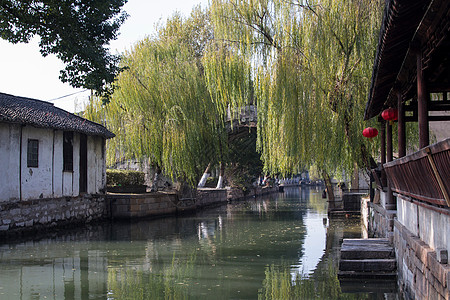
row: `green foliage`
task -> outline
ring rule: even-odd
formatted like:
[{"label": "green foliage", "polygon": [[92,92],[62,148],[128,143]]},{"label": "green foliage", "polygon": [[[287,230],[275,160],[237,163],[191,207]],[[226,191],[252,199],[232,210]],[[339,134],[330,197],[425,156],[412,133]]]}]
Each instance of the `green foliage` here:
[{"label": "green foliage", "polygon": [[225,173],[228,180],[231,186],[240,188],[245,192],[249,190],[252,185],[252,182],[257,179],[263,170],[263,165],[259,154],[256,150],[256,141],[257,137],[256,130],[249,130],[243,129],[244,131],[235,135],[230,135],[228,143],[229,151],[228,159],[229,163],[227,165]]},{"label": "green foliage", "polygon": [[293,280],[289,267],[274,266],[266,267],[265,274],[265,279],[263,282],[263,287],[259,290],[258,299],[262,300],[289,299],[355,299],[370,299],[369,294],[345,294],[341,292],[336,268],[331,263],[326,266],[327,271],[318,273],[311,276],[306,276],[299,274]]},{"label": "green foliage", "polygon": [[216,187],[218,182],[218,178],[216,177],[211,177],[207,178],[207,180],[205,184],[205,187],[214,188]]},{"label": "green foliage", "polygon": [[110,54],[107,48],[108,43],[117,37],[119,27],[126,18],[126,14],[120,10],[127,0],[59,1],[55,0],[45,1],[24,1],[2,0],[0,4],[0,37],[13,43],[29,42],[32,37],[36,35],[40,37],[40,48],[43,56],[54,54],[67,65],[61,72],[60,79],[64,82],[68,82],[74,87],[83,87],[89,89],[96,90],[99,94],[106,95],[111,92],[110,86],[119,70],[118,65],[119,57]]},{"label": "green foliage", "polygon": [[107,169],[106,173],[107,179],[107,185],[110,186],[124,186],[143,185],[145,180],[145,175],[144,173],[139,171],[125,170]]},{"label": "green foliage", "polygon": [[284,1],[280,0],[229,1],[213,0],[212,5],[212,16],[215,26],[216,38],[232,42],[244,58],[250,57],[253,64],[251,77],[255,78],[255,91],[258,109],[258,145],[266,170],[272,173],[295,171],[300,166],[315,166],[332,174],[344,170],[350,173],[355,161],[364,167],[368,156],[378,145],[364,140],[361,134],[363,128],[367,126],[362,119],[365,106],[381,17],[382,1],[374,0],[357,1],[349,0]]},{"label": "green foliage", "polygon": [[108,283],[110,294],[110,299],[128,299],[132,300],[155,299],[161,299],[163,294],[165,299],[189,299],[188,286],[183,284],[185,272],[191,267],[192,262],[188,261],[185,265],[178,265],[178,260],[174,258],[171,266],[166,266],[162,274],[155,274],[149,271],[145,272],[141,270],[125,269],[127,270],[120,269],[108,268]]},{"label": "green foliage", "polygon": [[[106,118],[109,128],[117,137],[109,141],[107,155],[109,163],[126,158],[141,157],[149,157],[149,163],[161,167],[164,174],[196,184],[207,163],[216,163],[224,160],[227,152],[227,130],[225,126],[228,106],[242,105],[249,90],[249,78],[242,84],[239,77],[232,83],[233,91],[228,91],[227,76],[234,76],[234,69],[247,65],[243,60],[219,67],[211,62],[220,60],[209,54],[206,58],[205,51],[213,48],[220,49],[225,46],[213,42],[213,33],[208,12],[197,8],[192,11],[190,18],[183,19],[178,13],[168,19],[165,25],[159,28],[156,36],[147,38],[136,44],[134,48],[123,57],[122,66],[127,69],[119,75],[117,81],[118,88],[113,95],[111,101],[106,106],[102,106],[99,100],[92,102],[86,110],[85,116],[96,121]],[[226,93],[218,94],[214,91],[222,84],[226,85]],[[224,50],[216,52],[219,58],[233,56]],[[217,72],[224,72],[222,78],[216,77]]]}]

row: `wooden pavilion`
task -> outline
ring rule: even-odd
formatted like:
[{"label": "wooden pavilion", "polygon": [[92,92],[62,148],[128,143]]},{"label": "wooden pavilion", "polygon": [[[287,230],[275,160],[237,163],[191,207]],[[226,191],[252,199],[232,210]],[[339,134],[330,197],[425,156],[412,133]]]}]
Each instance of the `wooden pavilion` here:
[{"label": "wooden pavilion", "polygon": [[[449,299],[450,271],[447,258],[450,247],[450,69],[450,0],[387,0],[382,24],[369,95],[364,117],[366,120],[377,117],[380,121],[381,157],[381,172],[373,172],[381,175],[377,180],[380,199],[379,203],[370,203],[373,217],[370,226],[373,230],[374,234],[391,238],[396,249],[399,277],[402,287],[408,298],[418,298]],[[395,107],[398,111],[397,131],[398,135],[398,159],[393,159],[392,126],[380,117],[382,110]],[[418,122],[419,138],[419,151],[412,153],[407,148],[407,139],[405,127],[406,122]],[[430,145],[430,122],[441,122],[444,133],[435,144]]]}]

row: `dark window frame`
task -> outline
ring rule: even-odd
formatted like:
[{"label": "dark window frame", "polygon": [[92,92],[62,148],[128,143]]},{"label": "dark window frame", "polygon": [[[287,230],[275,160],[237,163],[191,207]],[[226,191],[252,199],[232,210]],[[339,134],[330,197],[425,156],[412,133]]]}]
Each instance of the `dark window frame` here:
[{"label": "dark window frame", "polygon": [[64,131],[63,134],[63,171],[66,172],[73,172],[73,158],[74,154],[73,147],[73,138],[74,134],[73,131]]},{"label": "dark window frame", "polygon": [[27,167],[30,168],[38,168],[39,166],[39,140],[37,139],[28,139],[27,148]]}]

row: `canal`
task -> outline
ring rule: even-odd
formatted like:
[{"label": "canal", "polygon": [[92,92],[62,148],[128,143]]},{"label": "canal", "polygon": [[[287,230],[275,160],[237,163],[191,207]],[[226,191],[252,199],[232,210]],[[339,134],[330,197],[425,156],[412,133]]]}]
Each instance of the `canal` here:
[{"label": "canal", "polygon": [[362,229],[359,219],[328,220],[327,215],[327,203],[321,196],[321,189],[292,187],[281,193],[207,209],[192,215],[128,222],[105,223],[69,231],[55,233],[44,238],[5,243],[0,244],[0,299],[245,299],[400,299],[395,291],[384,291],[369,288],[365,282],[345,284],[342,288],[337,278],[337,261],[339,254],[339,245],[343,237],[362,237]]}]

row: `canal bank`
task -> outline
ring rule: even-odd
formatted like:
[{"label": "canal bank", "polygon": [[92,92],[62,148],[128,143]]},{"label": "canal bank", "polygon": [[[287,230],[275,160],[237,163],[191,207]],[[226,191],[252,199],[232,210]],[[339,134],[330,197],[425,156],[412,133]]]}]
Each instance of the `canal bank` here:
[{"label": "canal bank", "polygon": [[222,189],[211,189],[207,188],[192,190],[188,193],[180,193],[154,192],[137,194],[129,193],[86,194],[76,197],[62,197],[0,203],[0,237],[12,239],[22,235],[33,235],[52,230],[56,231],[65,228],[81,226],[87,223],[101,221],[107,219],[123,219],[159,217],[196,211],[208,206],[225,204],[229,201],[241,200],[247,197],[259,197],[265,194],[279,192],[277,187],[258,187],[245,195],[240,191],[232,188]]},{"label": "canal bank", "polygon": [[327,203],[321,197],[321,190],[298,188],[285,188],[285,193],[274,193],[259,197],[208,208],[192,214],[156,219],[124,220],[94,224],[89,227],[60,232],[56,235],[42,239],[0,245],[0,299],[27,299],[38,296],[42,299],[160,299],[170,295],[174,299],[337,299],[373,299],[379,297],[396,299],[395,291],[368,291],[364,283],[346,283],[344,292],[337,279],[336,268],[340,244],[343,238],[358,238],[362,236],[360,220],[350,219],[327,219]]}]

